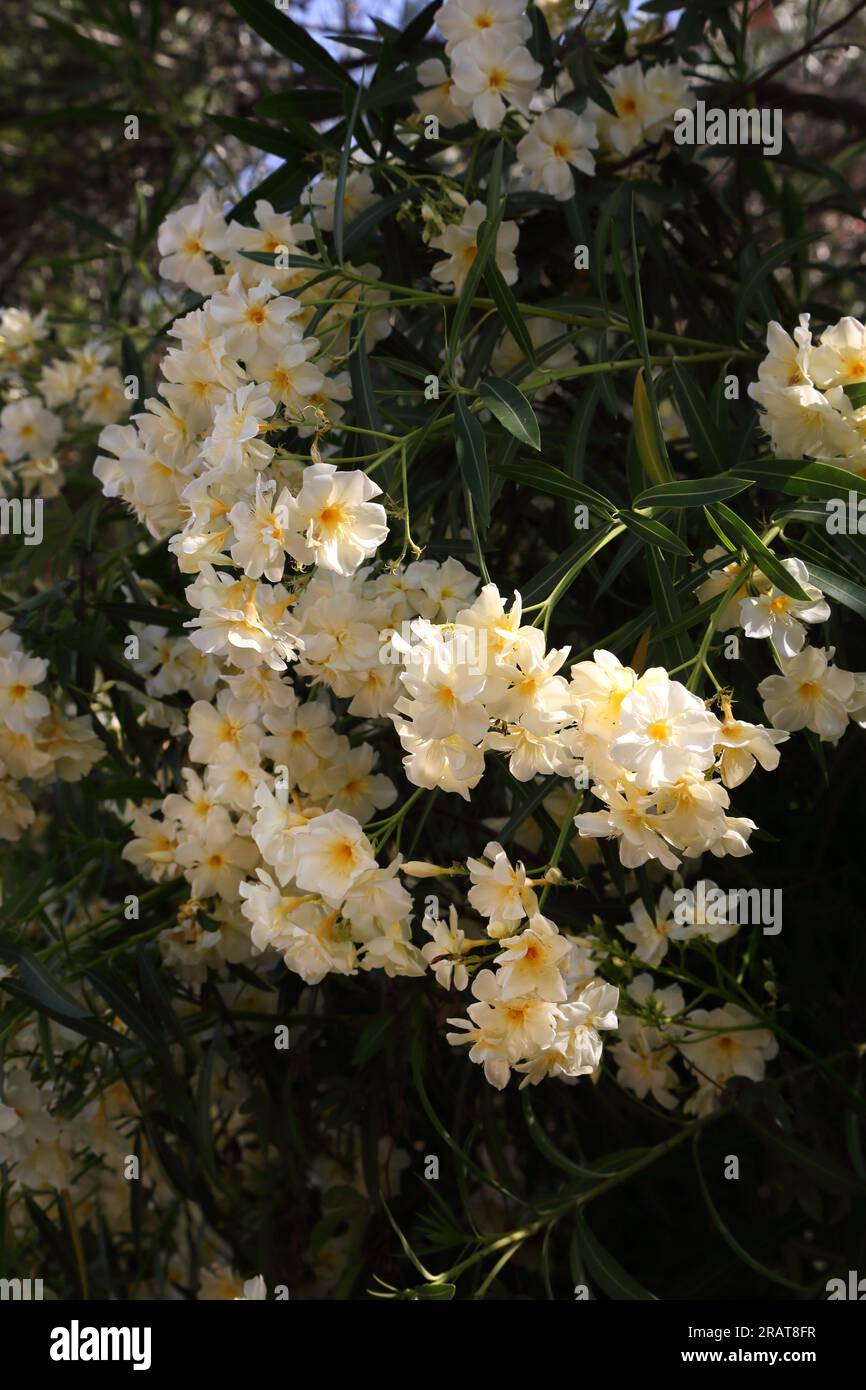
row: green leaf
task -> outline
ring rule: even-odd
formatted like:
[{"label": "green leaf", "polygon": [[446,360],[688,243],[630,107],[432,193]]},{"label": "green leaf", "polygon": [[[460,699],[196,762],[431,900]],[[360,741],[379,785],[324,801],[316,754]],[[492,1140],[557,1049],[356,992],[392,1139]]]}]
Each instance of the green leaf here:
[{"label": "green leaf", "polygon": [[345,213],[345,191],[352,145],[352,137],[359,110],[361,88],[356,88],[348,119],[344,142],[340,157],[333,208],[333,234],[334,248],[337,262],[341,264],[344,258],[343,241]]},{"label": "green leaf", "polygon": [[381,112],[393,106],[406,104],[419,89],[419,83],[415,70],[411,69],[375,81],[363,92],[360,105],[360,110]]},{"label": "green leaf", "polygon": [[609,1298],[619,1301],[657,1301],[656,1297],[631,1276],[590,1230],[583,1213],[579,1212],[576,1219],[580,1245],[590,1277]]},{"label": "green leaf", "polygon": [[437,1283],[418,1286],[413,1290],[415,1298],[420,1301],[451,1301],[456,1295],[456,1286],[449,1283]]},{"label": "green leaf", "polygon": [[213,115],[209,118],[224,131],[245,144],[275,155],[287,161],[297,162],[299,152],[297,141],[285,132],[252,120],[222,115]]},{"label": "green leaf", "polygon": [[709,508],[710,513],[716,517],[724,530],[738,540],[751,559],[781,592],[798,601],[809,602],[809,597],[775,555],[754,532],[751,527],[723,503],[716,503]]},{"label": "green leaf", "polygon": [[227,220],[242,220],[253,213],[256,202],[261,199],[266,199],[272,203],[276,211],[284,211],[295,203],[303,189],[309,181],[309,170],[287,161],[242,198],[229,212]]},{"label": "green leaf", "polygon": [[741,1262],[765,1278],[783,1287],[801,1292],[808,1292],[803,1286],[788,1278],[770,1269],[752,1256],[736,1239],[723,1221],[711,1198],[700,1163],[697,1132],[694,1137],[693,1148],[694,1161],[702,1194],[713,1223],[725,1242]]},{"label": "green leaf", "polygon": [[689,439],[699,458],[707,468],[714,472],[724,470],[726,461],[722,438],[711,413],[699,389],[690,375],[684,371],[679,363],[673,362],[671,367],[675,399],[686,427]]},{"label": "green leaf", "polygon": [[786,266],[793,260],[795,252],[808,245],[823,234],[820,230],[810,233],[790,238],[771,249],[754,267],[746,277],[738,295],[736,313],[736,333],[738,337],[742,336],[749,307],[752,299],[766,277],[774,270],[784,265]]},{"label": "green leaf", "polygon": [[499,313],[523,355],[533,367],[537,365],[536,352],[525,321],[511,289],[504,279],[495,259],[490,259],[485,267],[484,278]]},{"label": "green leaf", "polygon": [[394,1019],[393,1015],[389,1013],[376,1016],[367,1023],[362,1031],[352,1057],[352,1066],[362,1066],[371,1059],[387,1045],[392,1030]]},{"label": "green leaf", "polygon": [[372,231],[394,211],[414,197],[412,190],[390,194],[382,198],[359,214],[345,229],[343,245],[344,255],[348,255],[355,246],[361,244]]},{"label": "green leaf", "polygon": [[308,122],[322,120],[342,115],[342,102],[339,94],[331,91],[304,89],[298,89],[289,92],[268,94],[258,102],[255,108],[256,114],[266,117],[281,120],[285,118],[298,119]]},{"label": "green leaf", "polygon": [[354,90],[356,83],[350,74],[320,45],[311,37],[307,30],[276,9],[271,0],[231,0],[232,6],[254,31],[276,50],[296,63],[306,73],[315,72],[332,88],[334,84]]},{"label": "green leaf", "polygon": [[669,528],[656,519],[634,512],[623,510],[618,513],[618,519],[633,533],[648,544],[656,546],[675,555],[690,556],[691,551]]},{"label": "green leaf", "polygon": [[807,1147],[783,1132],[752,1122],[752,1127],[777,1148],[797,1167],[807,1174],[817,1184],[828,1191],[841,1193],[848,1192],[863,1196],[866,1191],[866,1184],[862,1178],[841,1167],[833,1160]]},{"label": "green leaf", "polygon": [[851,402],[854,409],[858,410],[866,405],[866,383],[861,382],[845,384],[842,389]]},{"label": "green leaf", "polygon": [[590,512],[608,519],[614,515],[615,509],[602,495],[586,485],[578,482],[549,464],[533,460],[518,460],[511,463],[495,462],[492,466],[494,472],[499,473],[521,484],[547,494],[586,504]]},{"label": "green leaf", "polygon": [[463,480],[467,487],[480,521],[485,528],[489,523],[490,504],[489,499],[489,472],[484,431],[476,416],[470,411],[462,397],[457,397],[455,407],[455,434],[457,461]]},{"label": "green leaf", "polygon": [[665,631],[671,628],[671,635],[664,638],[653,637],[652,646],[658,646],[666,656],[666,663],[670,668],[685,664],[692,653],[678,626],[682,615],[678,596],[667,565],[661,552],[653,545],[645,551],[655,612],[661,629]]},{"label": "green leaf", "polygon": [[635,442],[645,474],[652,484],[661,485],[671,478],[671,469],[666,453],[659,444],[659,435],[657,427],[657,411],[648,394],[644,378],[644,372],[641,368],[636,375],[633,397],[633,415]]},{"label": "green leaf", "polygon": [[50,973],[43,963],[31,952],[21,948],[18,966],[18,972],[21,983],[29,990],[38,1001],[55,1012],[71,1019],[93,1019],[93,1014],[89,1009],[81,1005]]},{"label": "green leaf", "polygon": [[737,474],[768,490],[777,490],[794,496],[828,499],[845,498],[851,490],[860,496],[866,496],[866,479],[826,463],[797,460],[760,459],[736,465]]},{"label": "green leaf", "polygon": [[504,427],[518,440],[537,450],[541,448],[540,433],[538,423],[529,400],[512,382],[491,377],[480,383],[479,392],[485,404]]},{"label": "green leaf", "polygon": [[55,212],[66,221],[95,237],[116,246],[121,247],[125,245],[123,238],[97,220],[80,214],[73,210],[62,205],[56,205]]},{"label": "green leaf", "polygon": [[644,490],[633,499],[632,506],[638,508],[662,507],[679,509],[703,506],[735,495],[750,487],[750,481],[725,474],[709,478],[676,480]]},{"label": "green leaf", "polygon": [[808,565],[809,577],[826,595],[856,612],[862,617],[866,618],[866,588],[854,581],[816,564],[809,560]]}]

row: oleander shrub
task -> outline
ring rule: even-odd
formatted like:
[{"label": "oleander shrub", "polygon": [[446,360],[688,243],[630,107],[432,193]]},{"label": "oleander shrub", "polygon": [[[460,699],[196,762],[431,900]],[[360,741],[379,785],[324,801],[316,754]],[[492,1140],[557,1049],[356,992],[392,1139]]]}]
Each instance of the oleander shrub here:
[{"label": "oleander shrub", "polygon": [[[649,2],[637,16],[621,5],[458,0],[372,17],[359,33],[316,35],[316,9],[235,0],[214,17],[222,80],[169,92],[156,62],[196,67],[183,17],[132,3],[111,47],[120,105],[90,139],[164,138],[141,154],[153,185],[106,225],[72,188],[63,209],[73,246],[44,246],[0,317],[3,579],[0,641],[2,1165],[5,1273],[40,1272],[57,1298],[826,1299],[829,1280],[862,1263],[864,956],[859,922],[866,594],[866,361],[860,154],[844,111],[856,98],[859,19],[839,6]],[[99,54],[98,8],[71,6],[62,23]],[[118,70],[139,72],[127,103]]]}]

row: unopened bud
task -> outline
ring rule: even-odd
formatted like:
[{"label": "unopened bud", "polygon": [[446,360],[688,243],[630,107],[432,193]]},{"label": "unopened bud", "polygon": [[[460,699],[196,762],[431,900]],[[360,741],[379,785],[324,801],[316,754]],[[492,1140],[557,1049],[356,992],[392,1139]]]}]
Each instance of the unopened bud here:
[{"label": "unopened bud", "polygon": [[403,873],[415,878],[423,878],[440,876],[453,874],[454,870],[449,868],[421,861],[409,860],[401,864],[400,868]]}]

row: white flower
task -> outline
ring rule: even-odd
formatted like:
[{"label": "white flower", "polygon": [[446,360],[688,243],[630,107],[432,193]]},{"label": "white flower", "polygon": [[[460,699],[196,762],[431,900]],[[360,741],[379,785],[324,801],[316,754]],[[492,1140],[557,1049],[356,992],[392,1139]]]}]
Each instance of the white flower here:
[{"label": "white flower", "polygon": [[62,426],[60,418],[45,407],[37,397],[30,396],[15,401],[5,406],[0,414],[0,450],[13,463],[23,457],[41,458],[52,453],[60,437]]},{"label": "white flower", "polygon": [[741,620],[745,636],[752,638],[770,638],[782,658],[794,656],[802,649],[806,635],[803,623],[818,623],[828,620],[830,609],[819,589],[808,583],[808,570],[802,562],[792,557],[782,560],[783,566],[809,597],[807,601],[793,599],[775,587],[756,597],[743,598],[740,605]]},{"label": "white flower", "polygon": [[336,809],[317,817],[293,835],[293,847],[296,865],[294,876],[299,887],[319,894],[333,906],[340,905],[360,875],[377,867],[369,842],[357,820]]},{"label": "white flower", "polygon": [[661,892],[652,917],[641,898],[635,900],[630,907],[632,921],[617,928],[625,938],[634,944],[634,957],[650,966],[658,965],[667,953],[669,937],[676,925],[673,915],[674,897],[670,889],[666,888]]},{"label": "white flower", "polygon": [[235,504],[228,513],[228,519],[234,529],[235,541],[230,547],[231,556],[248,577],[257,579],[263,576],[272,582],[279,581],[283,574],[285,563],[285,546],[289,524],[290,491],[285,487],[276,497],[276,481],[262,484],[261,475],[257,475],[255,494]]},{"label": "white flower", "polygon": [[685,74],[678,62],[651,66],[645,73],[645,92],[650,102],[654,102],[658,115],[656,121],[651,119],[652,111],[648,110],[645,120],[644,135],[651,140],[659,139],[677,111],[693,104],[693,97]]},{"label": "white flower", "polygon": [[[772,320],[768,325],[766,341],[768,355],[758,367],[758,377],[762,385],[780,389],[804,385],[811,381],[810,367],[813,351],[809,327],[810,315],[801,313],[798,327],[794,329],[792,339],[778,322]],[[750,386],[749,395],[753,394]]]},{"label": "white flower", "polygon": [[210,263],[209,256],[221,256],[225,248],[226,236],[226,223],[218,207],[214,193],[209,189],[197,202],[170,213],[161,224],[158,235],[158,248],[161,258],[158,272],[166,279],[183,283],[200,294],[209,294],[224,283],[224,276],[216,273]]},{"label": "white flower", "polygon": [[341,575],[352,575],[364,561],[372,556],[387,537],[388,531],[385,508],[370,500],[381,494],[381,489],[361,471],[339,472],[335,465],[320,463],[305,467],[301,490],[291,504],[290,517],[294,534],[289,538],[287,548],[300,565],[316,564]]},{"label": "white flower", "polygon": [[[413,734],[420,738],[441,740],[455,735],[472,743],[477,743],[487,731],[489,718],[481,698],[485,685],[485,674],[476,671],[465,661],[462,646],[451,640],[443,640],[437,631],[421,620],[413,624],[413,630],[424,637],[429,645],[422,653],[426,660],[408,667],[400,676],[409,698],[402,696],[395,702],[395,712],[411,716]],[[396,634],[392,640],[398,649],[406,645]]]},{"label": "white flower", "polygon": [[566,108],[555,108],[543,114],[534,121],[528,133],[519,141],[516,152],[519,160],[530,175],[530,187],[543,190],[558,200],[565,200],[573,194],[574,186],[570,165],[590,176],[595,173],[595,163],[591,151],[599,146],[594,122],[586,116],[579,116]]},{"label": "white flower", "polygon": [[282,586],[269,586],[250,580],[233,581],[229,576],[217,574],[208,566],[203,566],[201,578],[186,590],[187,599],[199,608],[199,616],[184,625],[195,629],[189,639],[203,653],[227,656],[236,666],[243,668],[256,665],[262,661],[275,670],[284,670],[288,660],[294,659],[301,644],[296,632],[285,619],[291,598]]},{"label": "white flower", "polygon": [[295,832],[307,825],[313,817],[313,813],[307,814],[290,801],[288,789],[284,787],[273,790],[263,781],[255,790],[254,801],[257,811],[251,834],[264,860],[274,872],[281,886],[285,886],[292,880],[295,868]]},{"label": "white flower", "polygon": [[233,275],[225,292],[215,294],[208,303],[207,313],[224,338],[227,352],[244,361],[252,371],[258,359],[267,360],[283,346],[286,340],[299,340],[303,334],[300,325],[291,321],[301,315],[301,304],[291,296],[279,296],[268,279],[250,287],[245,286],[238,275]]},{"label": "white flower", "polygon": [[579,714],[584,733],[607,743],[617,725],[623,700],[634,687],[637,679],[635,672],[621,663],[613,654],[603,650],[593,652],[593,660],[576,663],[570,670],[570,687],[571,705]]},{"label": "white flower", "polygon": [[779,389],[772,384],[754,383],[749,386],[749,394],[764,410],[760,425],[768,433],[776,456],[799,459],[805,457],[835,460],[851,458],[862,448],[862,440],[857,430],[836,405],[810,383]]},{"label": "white flower", "polygon": [[447,1021],[466,1031],[446,1034],[447,1042],[456,1045],[471,1043],[470,1060],[483,1064],[488,1081],[500,1090],[508,1083],[510,1066],[552,1044],[562,1014],[555,1003],[532,996],[520,996],[505,1000],[501,999],[499,977],[490,970],[481,970],[472,983],[472,993],[479,1002],[468,1007],[468,1019],[455,1018]]},{"label": "white flower", "polygon": [[845,316],[821,334],[818,346],[813,349],[809,363],[810,374],[822,390],[851,383],[856,384],[866,382],[866,326],[852,316]]},{"label": "white flower", "polygon": [[226,812],[221,812],[196,830],[191,831],[188,838],[181,839],[176,852],[177,863],[184,867],[195,898],[207,898],[215,895],[230,901],[237,901],[239,885],[258,858],[257,848],[248,838],[238,835]]},{"label": "white flower", "polygon": [[426,972],[424,957],[419,949],[412,944],[410,930],[406,923],[396,920],[389,923],[383,932],[365,940],[360,963],[363,970],[382,969],[388,978],[423,976]]},{"label": "white flower", "polygon": [[485,847],[484,854],[490,865],[471,858],[466,861],[473,887],[469,890],[468,900],[478,913],[494,922],[518,922],[538,912],[537,900],[534,890],[528,885],[526,872],[522,862],[512,868],[505,851],[499,843],[492,841]]},{"label": "white flower", "polygon": [[774,1035],[768,1030],[757,1026],[754,1017],[737,1005],[731,1004],[711,1011],[700,1009],[692,1010],[684,1021],[693,1026],[679,1036],[678,1045],[691,1068],[701,1076],[722,1085],[733,1076],[743,1076],[757,1083],[764,1078],[767,1062],[778,1054],[778,1044]]},{"label": "white flower", "polygon": [[262,751],[271,759],[276,767],[284,767],[289,786],[303,785],[320,766],[335,757],[339,746],[338,737],[333,730],[334,716],[324,702],[314,699],[301,703],[291,691],[291,700],[279,708],[267,708],[262,720],[269,733],[262,741]]},{"label": "white flower", "polygon": [[754,769],[757,761],[765,771],[775,770],[781,760],[777,745],[786,741],[789,735],[777,729],[769,729],[743,721],[735,719],[729,703],[723,706],[724,715],[721,728],[716,738],[719,772],[724,785],[729,788],[735,788],[745,781]]},{"label": "white flower", "polygon": [[456,101],[463,106],[471,104],[474,117],[480,129],[490,130],[500,127],[506,113],[506,102],[528,115],[529,102],[539,83],[543,71],[542,66],[533,59],[528,49],[493,31],[459,46],[452,59]]},{"label": "white flower", "polygon": [[275,413],[276,405],[267,393],[267,387],[251,382],[226,396],[214,415],[212,431],[204,447],[204,457],[213,467],[234,472],[240,470],[246,462],[261,467],[270,461],[274,450],[259,440],[260,428]]},{"label": "white flower", "polygon": [[592,111],[597,116],[600,136],[621,156],[629,155],[666,114],[664,106],[656,92],[647,85],[640,62],[612,68],[603,79],[616,113],[616,118],[593,104]]},{"label": "white flower", "polygon": [[463,932],[459,927],[457,909],[450,903],[448,926],[440,919],[425,916],[422,922],[422,929],[433,939],[421,947],[421,953],[442,988],[461,990],[467,988],[469,978],[467,969],[461,958],[477,944],[471,940],[467,941]]},{"label": "white flower", "polygon": [[412,907],[411,897],[401,883],[398,876],[401,866],[399,856],[386,868],[377,867],[360,875],[355,881],[346,896],[341,909],[342,915],[351,922],[353,934],[357,939],[369,940],[382,925],[409,921]]},{"label": "white flower", "polygon": [[735,935],[741,924],[737,921],[729,921],[727,915],[727,895],[712,880],[704,879],[697,881],[693,890],[684,890],[677,905],[676,914],[677,924],[669,933],[674,940],[688,941],[698,936],[704,936],[714,944],[719,944]]},{"label": "white flower", "polygon": [[333,765],[322,770],[311,787],[311,794],[325,803],[325,810],[339,809],[352,816],[362,824],[369,820],[374,811],[385,809],[396,800],[397,792],[393,782],[381,773],[372,772],[377,753],[371,744],[364,743],[358,746],[341,751]]},{"label": "white flower", "polygon": [[678,867],[679,862],[659,832],[660,818],[652,813],[654,799],[652,795],[641,794],[631,783],[624,783],[621,790],[617,787],[601,785],[593,787],[593,793],[606,803],[607,809],[603,811],[583,813],[575,816],[575,824],[581,836],[618,837],[620,861],[625,867],[635,868],[656,857],[667,868],[672,870]]},{"label": "white flower", "polygon": [[44,660],[33,658],[22,652],[13,652],[8,656],[0,657],[0,720],[16,733],[26,733],[33,729],[35,724],[50,713],[50,706],[47,698],[35,689],[46,677],[47,665]]},{"label": "white flower", "polygon": [[618,729],[611,748],[611,757],[635,774],[639,785],[648,790],[673,781],[689,771],[703,771],[713,763],[713,749],[719,723],[701,701],[677,681],[672,681],[662,668],[652,668],[641,677],[636,686],[621,702]]},{"label": "white flower", "polygon": [[678,1077],[669,1064],[676,1052],[657,1028],[643,1027],[634,1019],[627,1017],[620,1021],[620,1040],[610,1048],[610,1054],[618,1068],[616,1079],[618,1084],[633,1092],[641,1101],[649,1094],[665,1109],[675,1109],[678,1102],[671,1088],[677,1085]]},{"label": "white flower", "polygon": [[446,53],[451,56],[463,45],[477,38],[487,39],[495,34],[515,44],[522,43],[532,34],[531,24],[526,13],[526,0],[448,0],[434,15],[435,22],[446,41]]},{"label": "white flower", "polygon": [[[727,592],[728,597],[715,624],[718,631],[724,631],[740,625],[740,604],[742,599],[748,596],[748,584],[737,585],[736,581],[745,568],[740,562],[732,561],[721,568],[712,570],[696,589],[696,597],[702,604]],[[727,553],[726,548],[720,545],[707,549],[701,557],[707,565]],[[751,580],[757,586],[765,579],[758,570],[752,573]]]},{"label": "white flower", "polygon": [[[370,173],[356,171],[349,174],[344,185],[343,202],[344,222],[346,226],[364,211],[380,200],[375,191]],[[334,223],[334,208],[338,180],[334,178],[321,178],[301,195],[301,202],[311,207],[316,221],[322,230],[332,231]]]},{"label": "white flower", "polygon": [[455,85],[441,59],[431,58],[425,60],[418,65],[416,75],[425,90],[413,97],[414,104],[422,116],[435,115],[442,125],[449,127],[459,125],[466,121],[470,113],[468,106],[459,106],[455,100]]},{"label": "white flower", "polygon": [[787,660],[782,658],[782,674],[768,676],[757,686],[767,717],[775,727],[793,732],[805,728],[817,733],[821,741],[836,742],[844,733],[848,720],[848,704],[855,692],[856,684],[854,675],[831,666],[832,649],[808,647]]},{"label": "white flower", "polygon": [[243,1287],[243,1293],[240,1295],[236,1295],[233,1301],[264,1301],[267,1297],[267,1287],[263,1276],[259,1275],[244,1282]]},{"label": "white flower", "polygon": [[484,754],[472,743],[456,734],[440,739],[426,739],[415,736],[410,722],[394,718],[395,726],[406,754],[403,763],[407,778],[413,785],[428,788],[438,788],[447,792],[455,792],[468,802],[470,790],[480,781],[484,771]]},{"label": "white flower", "polygon": [[522,995],[535,995],[554,1002],[564,1002],[568,996],[562,972],[571,953],[571,947],[552,922],[537,912],[530,919],[528,926],[518,935],[501,938],[500,945],[505,949],[494,959],[500,967],[498,974],[499,996],[504,1001]]},{"label": "white flower", "polygon": [[[449,259],[435,263],[431,271],[432,278],[460,293],[477,252],[477,232],[486,215],[484,204],[476,200],[466,209],[461,223],[448,226],[438,235],[430,239],[431,247],[445,251]],[[503,222],[498,229],[494,254],[495,261],[507,284],[513,284],[518,278],[517,264],[514,253],[519,237],[519,229],[516,222]]]}]

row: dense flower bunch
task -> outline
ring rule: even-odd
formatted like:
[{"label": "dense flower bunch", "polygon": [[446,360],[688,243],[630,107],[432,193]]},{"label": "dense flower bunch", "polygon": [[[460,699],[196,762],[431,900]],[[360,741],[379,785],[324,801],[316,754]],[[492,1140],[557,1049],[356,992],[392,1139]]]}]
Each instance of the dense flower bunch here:
[{"label": "dense flower bunch", "polygon": [[540,189],[560,200],[572,195],[571,166],[590,176],[596,171],[592,152],[600,147],[625,157],[645,141],[656,141],[671,127],[675,112],[690,104],[689,85],[678,64],[642,66],[639,61],[614,67],[604,77],[608,108],[590,100],[580,115],[564,103],[574,86],[567,72],[563,72],[553,90],[541,88],[543,69],[525,45],[533,29],[523,0],[447,0],[434,16],[445,41],[447,64],[440,58],[429,59],[418,65],[417,76],[425,90],[413,100],[423,116],[434,116],[446,128],[472,121],[483,131],[500,128],[509,108],[524,116],[529,128],[517,146],[519,172],[530,187]]},{"label": "dense flower bunch", "polygon": [[767,356],[758,368],[758,382],[750,386],[749,393],[762,410],[761,423],[778,458],[825,460],[862,477],[866,468],[866,400],[863,389],[866,379],[866,326],[849,315],[825,329],[813,343],[809,314],[802,314],[792,338],[777,321],[769,325],[767,335]]},{"label": "dense flower bunch", "polygon": [[[3,512],[3,534],[22,534],[24,547],[38,546],[43,538],[43,500],[57,497],[65,480],[57,454],[68,447],[77,429],[87,425],[101,425],[129,410],[119,370],[108,363],[110,346],[94,341],[56,356],[47,354],[49,328],[45,310],[34,316],[21,307],[0,310],[0,385],[4,403],[0,412],[0,490]],[[74,704],[51,687],[54,675],[45,659],[32,655],[13,626],[13,618],[4,611],[0,615],[0,840],[18,840],[27,831],[43,833],[48,822],[36,810],[41,794],[56,781],[80,781],[105,754],[86,714],[76,713]],[[6,581],[5,597],[15,596],[15,581]]]},{"label": "dense flower bunch", "polygon": [[[799,560],[783,562],[809,601],[792,600],[751,566],[740,587],[736,563],[710,573],[698,594],[704,600],[729,591],[726,609],[747,636],[771,639],[782,670],[759,687],[772,728],[741,721],[726,694],[717,712],[659,666],[639,673],[605,650],[568,668],[569,648],[548,650],[543,627],[525,622],[519,593],[509,602],[454,558],[383,564],[377,556],[390,528],[380,489],[365,472],[332,464],[350,385],[343,364],[359,332],[369,351],[392,332],[377,265],[331,265],[310,252],[334,226],[338,180],[321,176],[300,196],[301,219],[258,200],[252,227],[226,219],[213,192],[169,215],[159,233],[162,275],[204,296],[203,304],[173,322],[160,391],[128,425],[105,428],[95,471],[107,496],[123,498],[155,537],[165,537],[188,583],[189,639],[143,627],[134,667],[145,679],[148,719],[184,734],[185,718],[162,698],[184,689],[193,694],[183,794],[173,790],[155,807],[127,809],[133,835],[124,855],[157,884],[184,874],[192,896],[160,941],[166,964],[199,986],[211,968],[275,950],[308,984],[364,969],[419,976],[433,959],[440,983],[468,983],[463,952],[478,949],[456,925],[425,923],[450,964],[412,941],[412,897],[402,882],[400,857],[379,865],[390,822],[366,834],[362,826],[399,796],[362,731],[391,720],[403,746],[406,779],[418,788],[468,795],[483,779],[486,753],[501,754],[518,783],[549,775],[575,784],[572,814],[579,839],[613,839],[626,871],[652,863],[673,872],[703,856],[746,856],[755,821],[732,813],[729,794],[759,765],[772,771],[789,731],[806,727],[835,739],[863,702],[862,679],[829,666],[832,652],[803,648],[805,623],[822,623],[830,610]],[[493,1085],[502,1086],[514,1065],[532,1079],[593,1073],[601,1056],[600,1030],[615,1026],[616,991],[570,964],[574,948],[538,910],[484,970],[474,974],[468,1038]],[[438,59],[420,66],[419,110],[450,124],[472,118],[483,130],[499,126],[509,105],[528,117],[542,73],[523,44],[529,29],[522,4],[448,2],[438,14],[452,73]],[[581,116],[547,98],[518,146],[514,177],[559,199],[572,193],[571,166],[592,175],[598,146],[625,154],[658,137],[688,95],[681,71],[632,63],[605,78],[616,117],[592,103]],[[459,294],[472,264],[486,207],[450,192],[463,220],[424,207],[424,237],[446,257],[430,267],[433,280]],[[379,197],[366,170],[351,167],[342,183],[344,223],[374,207]],[[502,221],[492,253],[506,285],[517,280],[518,225]],[[522,356],[509,333],[496,348],[500,371]],[[288,430],[312,442],[310,463],[282,443]],[[535,345],[554,342],[549,322],[530,320]],[[760,371],[759,394],[773,363],[794,361],[779,346]],[[573,363],[573,349],[563,345],[547,368]],[[347,703],[341,732],[333,700]]]},{"label": "dense flower bunch", "polygon": [[65,701],[50,698],[39,689],[49,683],[48,663],[27,653],[6,614],[0,614],[0,840],[16,840],[34,827],[36,812],[34,804],[41,788],[56,780],[79,781],[105,754],[87,716],[70,713]]},{"label": "dense flower bunch", "polygon": [[26,309],[8,308],[0,311],[0,379],[4,400],[0,415],[0,488],[5,494],[10,487],[20,486],[25,496],[34,493],[47,499],[57,495],[63,483],[56,451],[73,428],[112,423],[128,413],[130,401],[119,369],[109,362],[111,347],[95,340],[56,356],[48,356],[44,346],[50,333],[45,310],[33,317]]},{"label": "dense flower bunch", "polygon": [[[392,720],[402,744],[406,777],[417,787],[469,795],[484,775],[485,753],[502,754],[518,783],[553,774],[591,792],[603,809],[572,811],[579,836],[614,838],[625,869],[748,853],[753,820],[730,814],[730,794],[757,766],[772,771],[789,730],[807,727],[835,739],[862,702],[862,679],[833,669],[823,649],[804,649],[805,624],[825,621],[830,610],[799,560],[783,562],[809,599],[795,601],[752,569],[740,587],[736,564],[709,573],[698,597],[730,594],[720,623],[772,641],[783,670],[760,685],[772,728],[739,720],[726,696],[719,714],[659,666],[639,674],[606,651],[567,669],[568,648],[548,650],[542,628],[524,622],[519,593],[510,604],[455,559],[382,566],[376,555],[389,530],[379,488],[365,474],[327,462],[316,439],[341,422],[333,391],[348,330],[344,307],[330,304],[330,278],[290,268],[274,283],[267,259],[306,241],[311,227],[256,204],[256,230],[227,223],[210,194],[170,217],[161,232],[162,272],[210,294],[203,306],[175,322],[161,392],[129,426],[106,428],[96,469],[107,495],[124,497],[156,536],[178,526],[168,543],[189,583],[189,639],[143,627],[134,668],[145,677],[151,718],[184,733],[182,714],[159,700],[184,688],[197,697],[189,713],[189,762],[183,794],[171,791],[158,810],[129,808],[133,837],[124,854],[155,882],[185,875],[191,900],[160,940],[166,964],[200,985],[210,968],[273,950],[310,985],[333,973],[382,968],[388,976],[419,975],[444,953],[450,987],[473,945],[458,927],[426,922],[440,956],[412,941],[412,898],[401,881],[399,856],[383,868],[362,825],[398,797],[393,781],[376,771],[376,747],[338,732],[327,689],[359,720]],[[500,969],[475,973],[466,1037],[492,1084],[502,1086],[514,1065],[534,1082],[548,1075],[576,1077],[598,1068],[601,1030],[615,1026],[616,990],[579,972],[567,986],[574,947],[537,911],[494,959]],[[280,432],[290,424],[314,430],[313,462],[305,466],[279,446]],[[469,262],[445,233],[436,240],[452,259],[433,267],[433,277],[458,289]],[[388,316],[375,307],[364,331],[376,341],[389,332]],[[318,183],[304,204],[328,222],[327,191]],[[463,218],[473,239],[484,212],[479,202]],[[507,280],[516,274],[510,249],[499,267]],[[362,210],[368,191],[356,183],[350,194]],[[241,246],[262,252],[261,260],[244,257]]]}]

